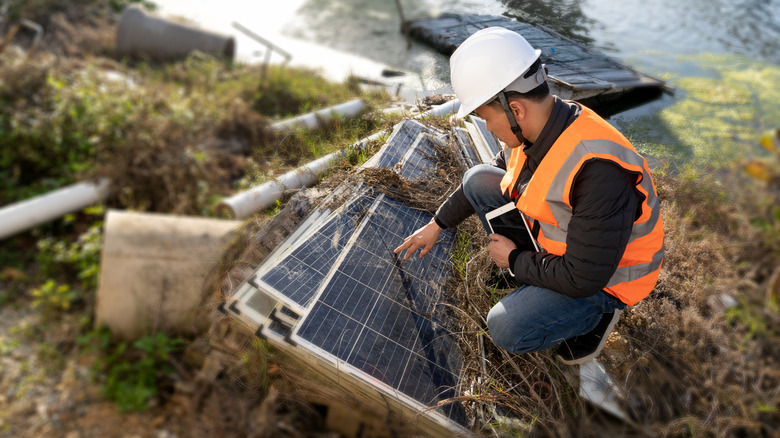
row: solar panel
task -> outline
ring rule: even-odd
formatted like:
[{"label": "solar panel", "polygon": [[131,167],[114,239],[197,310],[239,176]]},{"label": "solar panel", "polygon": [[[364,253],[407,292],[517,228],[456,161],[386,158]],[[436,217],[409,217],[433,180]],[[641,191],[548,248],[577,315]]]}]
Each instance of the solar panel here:
[{"label": "solar panel", "polygon": [[259,276],[259,280],[302,307],[306,307],[327,272],[346,245],[354,230],[359,217],[369,204],[368,199],[359,197],[351,200],[339,215],[332,215],[317,228],[309,232],[304,239],[299,239],[297,246],[289,250],[285,257],[276,264],[268,268]]},{"label": "solar panel", "polygon": [[393,132],[382,149],[370,160],[366,164],[366,166],[383,168],[394,168],[410,150],[410,147],[421,133],[425,133],[437,135],[444,135],[441,131],[426,126],[415,120],[404,120],[395,126]]},{"label": "solar panel", "polygon": [[[461,429],[466,423],[465,411],[459,403],[449,403],[436,410],[439,401],[458,395],[463,363],[443,290],[451,272],[450,252],[454,243],[454,234],[448,230],[443,231],[436,246],[423,258],[400,259],[393,251],[405,238],[430,220],[432,215],[390,199],[368,187],[343,189],[340,197],[349,196],[342,206],[316,209],[291,235],[233,294],[228,305],[234,316],[255,325],[257,335],[305,349],[324,361],[344,370],[452,429]],[[385,145],[368,164],[377,167],[390,167],[409,179],[429,178],[435,173],[437,143],[445,143],[445,134],[412,119],[398,124]]]},{"label": "solar panel", "polygon": [[441,144],[441,140],[437,140],[437,138],[426,133],[420,133],[414,140],[407,152],[396,165],[399,169],[399,174],[408,179],[423,179],[431,176],[436,166],[432,158],[436,156],[435,143]]},{"label": "solar panel", "polygon": [[[424,259],[414,257],[404,261],[391,251],[406,236],[429,221],[431,216],[380,196],[375,203],[359,234],[332,275],[309,313],[297,328],[296,335],[389,386],[428,406],[456,394],[462,364],[456,339],[450,331],[441,295],[449,265],[448,255],[453,243],[453,234],[448,232]],[[465,415],[457,404],[450,406],[448,415],[460,423],[465,422]]]},{"label": "solar panel", "polygon": [[469,121],[475,125],[479,132],[480,137],[484,142],[487,147],[491,157],[498,153],[499,151],[503,149],[503,145],[499,141],[492,132],[487,129],[485,120],[481,118],[474,116],[470,116]]}]

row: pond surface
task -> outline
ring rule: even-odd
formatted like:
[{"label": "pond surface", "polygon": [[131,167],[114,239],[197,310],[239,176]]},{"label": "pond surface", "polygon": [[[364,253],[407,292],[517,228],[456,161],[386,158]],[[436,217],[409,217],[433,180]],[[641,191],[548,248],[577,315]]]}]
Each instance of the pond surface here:
[{"label": "pond surface", "polygon": [[[665,96],[657,101],[612,117],[614,123],[640,136],[639,140],[650,151],[680,152],[684,158],[731,159],[753,149],[751,136],[713,138],[690,132],[692,128],[722,133],[745,128],[756,133],[780,125],[780,109],[778,65],[780,61],[780,0],[561,0],[399,0],[405,19],[415,19],[447,12],[514,16],[531,23],[544,25],[649,74],[663,78],[678,88],[674,96]],[[248,2],[237,0],[160,0],[161,12],[182,15],[202,25],[237,35],[238,56],[246,60],[262,60],[258,45],[230,26],[235,20],[294,54],[293,64],[318,66],[334,78],[349,73],[370,77],[387,68],[404,71],[408,74],[401,80],[404,97],[411,101],[417,96],[449,91],[448,58],[413,40],[409,45],[400,31],[401,20],[397,2],[385,0],[291,0],[283,2]],[[706,138],[707,144],[688,144]],[[723,107],[722,111],[712,112],[714,106]],[[663,130],[651,129],[661,122]]]}]

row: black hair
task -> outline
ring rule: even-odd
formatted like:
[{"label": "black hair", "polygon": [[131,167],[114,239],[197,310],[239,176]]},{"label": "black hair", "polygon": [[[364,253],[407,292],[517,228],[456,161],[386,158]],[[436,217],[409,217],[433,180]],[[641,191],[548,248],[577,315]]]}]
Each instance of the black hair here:
[{"label": "black hair", "polygon": [[[507,100],[512,100],[516,98],[522,98],[536,102],[542,102],[550,93],[550,89],[547,81],[544,82],[533,89],[525,93],[520,93],[516,91],[507,91],[506,94]],[[525,78],[535,75],[542,66],[541,59],[537,59],[528,69],[526,73],[522,76]],[[501,109],[501,104],[497,98],[487,104],[494,105],[497,109]]]}]

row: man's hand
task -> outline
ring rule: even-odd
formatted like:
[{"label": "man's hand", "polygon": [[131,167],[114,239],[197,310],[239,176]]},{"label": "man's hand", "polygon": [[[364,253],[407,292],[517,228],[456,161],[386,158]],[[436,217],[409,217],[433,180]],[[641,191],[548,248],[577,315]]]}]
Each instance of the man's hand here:
[{"label": "man's hand", "polygon": [[408,259],[417,249],[421,249],[419,257],[421,258],[427,254],[433,247],[437,241],[442,228],[439,227],[434,220],[432,220],[423,227],[417,230],[411,235],[404,239],[404,243],[395,249],[393,253],[398,253],[407,249],[404,259]]},{"label": "man's hand", "polygon": [[488,246],[490,256],[499,268],[509,268],[509,255],[511,251],[517,248],[516,244],[507,237],[495,233],[489,235],[491,242]]}]

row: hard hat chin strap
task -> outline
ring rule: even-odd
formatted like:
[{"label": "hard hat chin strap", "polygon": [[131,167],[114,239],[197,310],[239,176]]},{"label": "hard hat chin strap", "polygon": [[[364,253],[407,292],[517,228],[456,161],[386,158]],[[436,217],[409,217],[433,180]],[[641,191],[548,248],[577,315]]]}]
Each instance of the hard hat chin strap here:
[{"label": "hard hat chin strap", "polygon": [[525,139],[522,134],[522,130],[515,119],[507,100],[505,91],[501,91],[498,95],[499,100],[503,108],[508,119],[513,133],[514,133],[521,145],[524,143]]}]

